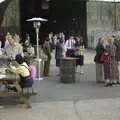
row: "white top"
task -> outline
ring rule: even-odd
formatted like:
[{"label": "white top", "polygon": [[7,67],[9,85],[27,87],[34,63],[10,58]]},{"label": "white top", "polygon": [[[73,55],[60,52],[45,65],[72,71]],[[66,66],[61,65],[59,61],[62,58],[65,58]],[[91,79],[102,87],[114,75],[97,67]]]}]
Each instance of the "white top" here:
[{"label": "white top", "polygon": [[29,69],[29,67],[26,62],[23,62],[22,65]]},{"label": "white top", "polygon": [[75,44],[75,40],[74,39],[70,39],[66,41],[65,44],[65,50],[66,52],[68,48],[69,49],[74,48]]}]

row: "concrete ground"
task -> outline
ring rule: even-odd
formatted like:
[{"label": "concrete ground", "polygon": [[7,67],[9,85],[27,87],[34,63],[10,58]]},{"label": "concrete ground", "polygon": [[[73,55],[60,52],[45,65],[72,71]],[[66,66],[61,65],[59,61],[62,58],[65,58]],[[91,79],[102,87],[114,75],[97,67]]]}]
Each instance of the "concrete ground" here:
[{"label": "concrete ground", "polygon": [[6,106],[5,104],[4,108],[0,109],[0,120],[53,120],[88,120],[86,119],[93,120],[119,120],[120,116],[120,86],[114,86],[110,88],[105,88],[103,84],[96,84],[95,79],[95,66],[93,61],[95,53],[94,51],[90,50],[85,50],[85,63],[84,70],[85,74],[84,75],[80,75],[79,71],[80,71],[78,67],[78,71],[76,74],[76,83],[74,84],[64,84],[60,83],[60,79],[58,75],[58,70],[55,66],[55,64],[54,55],[53,57],[51,65],[51,76],[48,78],[44,78],[44,80],[40,81],[35,81],[35,86],[34,86],[38,92],[37,96],[31,98],[32,109],[27,109],[23,106],[19,105],[12,105]]}]

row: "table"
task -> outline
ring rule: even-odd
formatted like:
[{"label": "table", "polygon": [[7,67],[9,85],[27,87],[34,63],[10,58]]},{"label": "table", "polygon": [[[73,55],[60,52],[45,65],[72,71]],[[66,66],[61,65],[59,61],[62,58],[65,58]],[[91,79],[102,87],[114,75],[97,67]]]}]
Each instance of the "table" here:
[{"label": "table", "polygon": [[15,82],[20,80],[19,75],[15,75],[14,73],[13,75],[7,74],[3,74],[1,75],[0,76],[0,82],[4,82],[2,83],[8,82],[6,83],[11,84]]},{"label": "table", "polygon": [[21,79],[20,78],[18,74],[3,74],[1,75],[0,76],[0,81],[1,85],[5,85],[5,88],[7,88],[3,91],[0,90],[0,97],[6,97],[15,96],[19,98],[21,100],[22,98],[22,102],[27,105],[25,106],[29,108],[30,107],[31,107],[29,100],[29,99],[32,94],[33,93],[30,93],[32,88],[27,88],[27,92],[24,92],[23,88],[22,91],[15,91],[17,92],[13,91],[8,91],[10,90],[6,87],[10,84],[17,86],[14,84],[19,83],[17,82]]}]

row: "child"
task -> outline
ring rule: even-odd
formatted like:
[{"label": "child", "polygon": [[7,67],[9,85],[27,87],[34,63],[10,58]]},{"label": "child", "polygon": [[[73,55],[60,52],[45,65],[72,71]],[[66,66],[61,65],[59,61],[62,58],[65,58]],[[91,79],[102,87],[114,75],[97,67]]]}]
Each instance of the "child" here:
[{"label": "child", "polygon": [[34,61],[30,60],[29,68],[31,76],[34,80],[35,80],[37,72],[36,67],[33,62]]},{"label": "child", "polygon": [[28,60],[28,58],[24,58],[26,59],[24,60],[27,64],[29,66],[30,76],[35,80],[37,72],[37,70],[33,60],[31,59]]}]

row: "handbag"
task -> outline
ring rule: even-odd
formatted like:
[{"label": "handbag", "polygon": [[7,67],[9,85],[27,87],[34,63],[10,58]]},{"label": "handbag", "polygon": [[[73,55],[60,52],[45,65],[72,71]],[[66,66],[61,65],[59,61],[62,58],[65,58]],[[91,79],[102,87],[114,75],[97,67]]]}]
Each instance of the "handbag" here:
[{"label": "handbag", "polygon": [[102,62],[108,62],[109,60],[109,56],[107,52],[103,52],[101,55],[100,60]]}]

